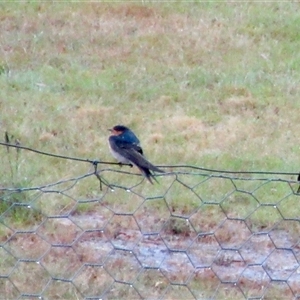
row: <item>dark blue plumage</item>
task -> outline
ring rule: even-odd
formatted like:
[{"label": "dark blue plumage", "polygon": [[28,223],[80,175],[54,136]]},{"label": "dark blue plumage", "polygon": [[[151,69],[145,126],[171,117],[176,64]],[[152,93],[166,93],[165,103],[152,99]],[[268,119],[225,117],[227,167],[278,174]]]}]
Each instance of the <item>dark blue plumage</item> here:
[{"label": "dark blue plumage", "polygon": [[152,164],[144,157],[142,148],[141,148],[139,139],[136,136],[130,129],[125,126],[121,125],[117,125],[110,129],[112,134],[109,138],[109,144],[112,155],[121,163],[135,165],[148,180],[152,183],[151,177],[155,179],[151,171],[159,172],[163,173],[164,172]]}]

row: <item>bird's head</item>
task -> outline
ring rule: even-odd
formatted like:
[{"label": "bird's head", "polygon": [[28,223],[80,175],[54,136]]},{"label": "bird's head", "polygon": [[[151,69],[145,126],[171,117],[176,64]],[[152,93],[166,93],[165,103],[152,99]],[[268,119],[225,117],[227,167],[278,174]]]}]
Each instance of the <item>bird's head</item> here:
[{"label": "bird's head", "polygon": [[112,127],[114,128],[108,129],[112,134],[112,135],[116,135],[117,136],[129,130],[126,126],[120,125],[115,125],[117,126]]}]

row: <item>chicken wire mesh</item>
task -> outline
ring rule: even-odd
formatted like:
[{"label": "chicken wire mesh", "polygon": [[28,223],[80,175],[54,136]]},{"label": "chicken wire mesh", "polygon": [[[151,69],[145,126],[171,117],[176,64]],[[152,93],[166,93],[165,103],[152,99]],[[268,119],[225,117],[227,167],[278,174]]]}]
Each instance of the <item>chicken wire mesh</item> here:
[{"label": "chicken wire mesh", "polygon": [[293,174],[254,172],[236,173],[208,170],[191,166],[165,166],[166,173],[157,177],[159,183],[152,186],[132,170],[104,163],[87,161],[93,166],[93,170],[80,175],[37,186],[10,186],[0,185],[0,291],[1,299],[30,299],[34,298],[49,299],[300,299],[300,211],[298,189],[299,183],[291,179]]}]

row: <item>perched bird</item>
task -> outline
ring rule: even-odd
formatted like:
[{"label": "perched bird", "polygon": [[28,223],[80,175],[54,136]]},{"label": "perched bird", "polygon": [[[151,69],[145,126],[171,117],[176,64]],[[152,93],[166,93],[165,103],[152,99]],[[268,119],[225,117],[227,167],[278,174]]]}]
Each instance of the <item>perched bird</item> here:
[{"label": "perched bird", "polygon": [[113,134],[109,138],[109,142],[110,150],[113,156],[121,163],[126,164],[135,165],[148,180],[153,184],[151,177],[156,180],[151,172],[152,171],[159,172],[163,173],[164,172],[152,164],[144,157],[142,148],[141,148],[139,139],[136,136],[130,129],[125,126],[121,125],[117,125],[108,130]]}]

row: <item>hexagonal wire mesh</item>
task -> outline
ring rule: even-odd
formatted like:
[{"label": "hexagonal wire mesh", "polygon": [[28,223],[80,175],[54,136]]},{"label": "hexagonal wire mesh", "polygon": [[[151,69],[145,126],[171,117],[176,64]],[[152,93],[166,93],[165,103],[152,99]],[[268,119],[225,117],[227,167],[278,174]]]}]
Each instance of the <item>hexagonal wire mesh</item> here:
[{"label": "hexagonal wire mesh", "polygon": [[[0,295],[6,299],[30,298],[57,299],[263,299],[293,299],[300,298],[300,207],[297,181],[282,178],[283,174],[245,172],[241,174],[185,166],[168,168],[178,171],[162,174],[158,177],[159,183],[152,186],[136,174],[117,168],[97,169],[101,164],[94,162],[95,172],[89,172],[80,176],[36,187],[0,187],[1,212],[0,227]],[[94,183],[94,189],[87,185],[86,181]],[[103,189],[98,189],[97,178]]]}]

